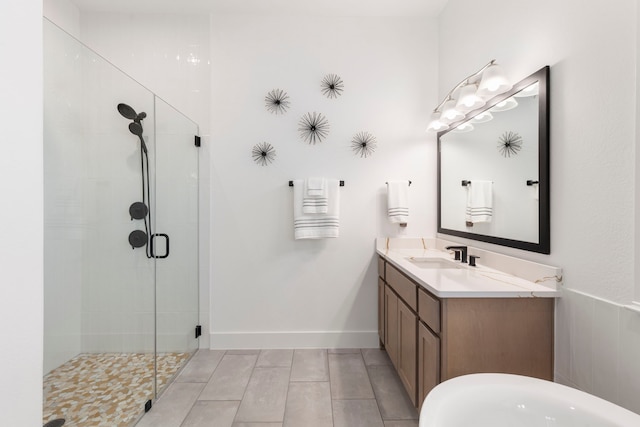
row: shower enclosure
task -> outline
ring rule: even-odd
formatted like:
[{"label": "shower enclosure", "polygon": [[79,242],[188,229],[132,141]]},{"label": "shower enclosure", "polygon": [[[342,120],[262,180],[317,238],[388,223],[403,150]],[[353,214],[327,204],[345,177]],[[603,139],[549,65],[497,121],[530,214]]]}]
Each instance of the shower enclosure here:
[{"label": "shower enclosure", "polygon": [[[84,426],[129,426],[134,424],[198,347],[198,125],[72,37],[45,19],[44,24],[44,122],[45,249],[44,424]],[[126,117],[119,104],[127,104],[137,116]]]}]

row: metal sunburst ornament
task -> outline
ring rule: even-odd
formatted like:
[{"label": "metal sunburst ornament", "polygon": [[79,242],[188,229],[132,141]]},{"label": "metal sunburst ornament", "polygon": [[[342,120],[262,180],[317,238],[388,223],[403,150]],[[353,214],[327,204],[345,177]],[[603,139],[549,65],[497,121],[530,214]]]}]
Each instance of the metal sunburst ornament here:
[{"label": "metal sunburst ornament", "polygon": [[515,156],[522,148],[523,139],[519,134],[511,131],[507,131],[500,136],[499,141],[497,147],[501,154],[505,157],[510,157],[513,155]]},{"label": "metal sunburst ornament", "polygon": [[274,114],[283,114],[289,109],[290,103],[288,94],[284,91],[280,89],[275,89],[267,93],[265,97],[265,104],[268,111]]},{"label": "metal sunburst ornament", "polygon": [[342,80],[338,75],[334,74],[327,74],[323,79],[321,83],[321,90],[323,94],[329,98],[336,98],[341,95],[344,89],[344,84]]},{"label": "metal sunburst ornament", "polygon": [[368,132],[364,131],[358,133],[352,138],[351,145],[352,148],[355,153],[360,155],[361,158],[365,158],[373,154],[377,146],[377,142],[375,136]]},{"label": "metal sunburst ornament", "polygon": [[255,145],[252,149],[252,157],[255,162],[261,166],[265,166],[273,162],[275,158],[276,154],[274,147],[270,143],[264,142]]},{"label": "metal sunburst ornament", "polygon": [[314,113],[307,113],[300,119],[298,131],[299,131],[301,137],[304,141],[314,145],[318,142],[321,142],[328,135],[330,126],[328,120],[320,113],[312,112]]}]

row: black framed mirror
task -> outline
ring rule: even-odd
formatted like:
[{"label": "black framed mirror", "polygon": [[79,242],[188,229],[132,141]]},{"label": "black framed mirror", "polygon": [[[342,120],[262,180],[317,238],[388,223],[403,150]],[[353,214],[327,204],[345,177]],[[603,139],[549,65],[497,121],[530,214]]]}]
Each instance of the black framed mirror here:
[{"label": "black framed mirror", "polygon": [[481,108],[473,111],[438,134],[438,233],[466,238],[546,254],[550,253],[549,95],[549,67],[546,66],[517,83],[512,89],[491,99]]}]

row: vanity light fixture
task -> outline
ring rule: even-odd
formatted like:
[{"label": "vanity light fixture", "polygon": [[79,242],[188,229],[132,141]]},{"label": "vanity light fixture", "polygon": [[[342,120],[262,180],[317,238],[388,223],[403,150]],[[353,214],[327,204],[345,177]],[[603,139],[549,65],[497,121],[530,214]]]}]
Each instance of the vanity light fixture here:
[{"label": "vanity light fixture", "polygon": [[443,131],[449,128],[449,124],[453,123],[465,117],[466,113],[482,107],[488,99],[505,92],[513,88],[502,72],[501,68],[495,63],[495,59],[491,61],[479,70],[464,79],[454,87],[434,110],[429,124],[427,130],[437,132]]},{"label": "vanity light fixture", "polygon": [[442,114],[441,112],[440,120],[448,124],[458,121],[464,117],[464,113],[460,112],[456,107],[456,99],[451,99],[445,103],[442,108]]},{"label": "vanity light fixture", "polygon": [[481,107],[485,105],[485,100],[477,95],[477,88],[478,88],[476,84],[467,84],[461,88],[458,101],[456,105],[456,109],[462,113],[466,113],[472,111]]},{"label": "vanity light fixture", "polygon": [[479,85],[477,94],[486,100],[491,98],[496,95],[509,91],[512,87],[512,85],[506,78],[499,65],[498,66],[493,60],[483,73],[481,81]]},{"label": "vanity light fixture", "polygon": [[448,124],[447,124],[440,120],[440,113],[438,112],[434,112],[431,116],[431,120],[428,126],[427,131],[439,132],[442,131],[448,130],[449,128]]}]

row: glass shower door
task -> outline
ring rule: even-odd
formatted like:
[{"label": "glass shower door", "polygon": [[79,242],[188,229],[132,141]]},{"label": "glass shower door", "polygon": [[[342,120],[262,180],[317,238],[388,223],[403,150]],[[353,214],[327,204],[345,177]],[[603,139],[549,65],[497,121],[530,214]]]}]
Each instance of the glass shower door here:
[{"label": "glass shower door", "polygon": [[[44,424],[61,419],[73,426],[132,425],[198,347],[194,329],[198,322],[198,149],[193,145],[198,126],[144,87],[46,19],[43,24],[44,40],[44,268]],[[135,209],[142,201],[149,211]]]},{"label": "glass shower door", "polygon": [[154,151],[154,95],[92,51],[45,19],[43,26],[44,36],[44,214],[45,218],[44,339],[44,423],[65,418],[67,426],[128,425],[144,412],[145,402],[154,398],[155,336],[155,260],[148,258],[143,248],[133,250],[128,238],[131,232],[145,230],[142,220],[132,219],[129,207],[141,200],[142,177],[141,173],[142,145],[138,137],[129,130],[130,120],[123,118],[115,107],[124,101],[148,115],[142,122],[146,144],[150,153]]},{"label": "glass shower door", "polygon": [[156,308],[157,392],[161,392],[169,379],[175,365],[183,365],[191,354],[197,349],[196,328],[198,324],[198,169],[198,148],[195,144],[195,137],[198,133],[198,126],[192,121],[157,96],[155,102],[155,152],[156,188],[155,209],[156,214],[153,247],[156,258]]}]

